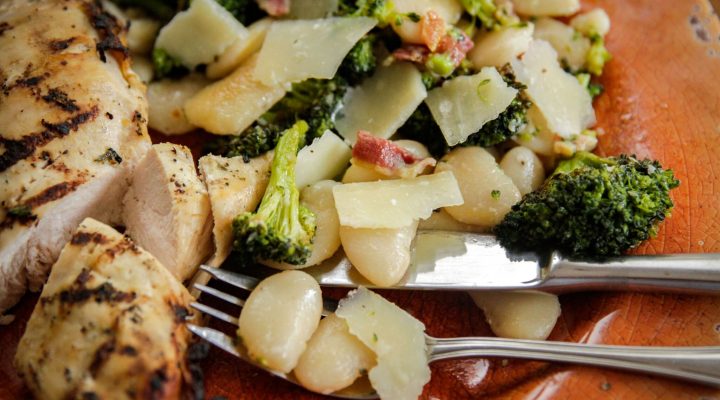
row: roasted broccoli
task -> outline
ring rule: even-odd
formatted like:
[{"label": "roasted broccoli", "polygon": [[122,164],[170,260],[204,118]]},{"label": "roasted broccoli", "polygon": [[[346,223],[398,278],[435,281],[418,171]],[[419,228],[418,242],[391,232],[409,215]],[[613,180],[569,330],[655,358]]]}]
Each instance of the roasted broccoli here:
[{"label": "roasted broccoli", "polygon": [[408,139],[417,141],[425,145],[432,156],[439,159],[449,151],[449,147],[439,127],[435,121],[427,105],[423,102],[413,113],[405,123],[398,129],[397,133],[400,138]]},{"label": "roasted broccoli", "polygon": [[351,86],[355,86],[359,84],[366,78],[373,74],[377,65],[377,61],[374,52],[374,47],[377,37],[373,34],[368,34],[358,41],[346,56],[340,66],[338,71],[338,75],[342,76]]},{"label": "roasted broccoli", "polygon": [[263,121],[257,122],[247,129],[241,135],[233,136],[221,136],[207,142],[205,148],[205,152],[230,157],[241,156],[247,163],[252,158],[259,156],[274,148],[277,144],[278,139],[283,130],[281,126]]},{"label": "roasted broccoli", "polygon": [[153,65],[155,73],[155,77],[159,79],[166,77],[175,77],[183,75],[188,72],[187,68],[183,66],[181,62],[171,56],[163,49],[159,48],[155,48],[153,51],[152,56]]},{"label": "roasted broccoli", "polygon": [[561,162],[555,171],[539,189],[526,195],[493,230],[501,243],[509,249],[540,251],[554,248],[570,256],[597,258],[619,255],[654,235],[658,224],[668,216],[673,206],[669,191],[679,185],[671,170],[664,170],[657,161],[647,160],[640,161],[633,157],[622,155],[618,157],[602,158],[587,152],[579,152],[571,159]]},{"label": "roasted broccoli", "polygon": [[238,21],[245,25],[248,25],[262,18],[267,15],[258,5],[255,0],[216,0],[219,4],[235,16]]},{"label": "roasted broccoli", "polygon": [[601,76],[605,63],[611,60],[612,56],[606,48],[605,46],[603,37],[597,34],[590,36],[591,46],[586,56],[586,69],[592,74],[596,76]]},{"label": "roasted broccoli", "polygon": [[604,92],[604,86],[599,83],[591,81],[591,74],[582,72],[584,73],[577,73],[576,76],[581,85],[585,87],[590,95],[593,99],[600,95]]},{"label": "roasted broccoli", "polygon": [[267,188],[256,212],[246,212],[235,217],[232,224],[233,238],[233,248],[243,260],[250,261],[265,259],[297,265],[303,264],[311,253],[316,224],[314,214],[300,203],[298,190],[295,183],[295,166],[298,149],[303,145],[308,127],[307,123],[301,120],[282,133],[275,150],[271,168],[271,173]]},{"label": "roasted broccoli", "polygon": [[392,2],[388,0],[339,0],[338,9],[335,15],[340,16],[363,16],[376,18],[379,22],[380,27],[388,24],[393,16],[393,9]]},{"label": "roasted broccoli", "polygon": [[471,16],[475,17],[479,20],[483,27],[492,28],[496,23],[495,15],[497,8],[493,0],[460,0],[460,2],[465,9]]}]

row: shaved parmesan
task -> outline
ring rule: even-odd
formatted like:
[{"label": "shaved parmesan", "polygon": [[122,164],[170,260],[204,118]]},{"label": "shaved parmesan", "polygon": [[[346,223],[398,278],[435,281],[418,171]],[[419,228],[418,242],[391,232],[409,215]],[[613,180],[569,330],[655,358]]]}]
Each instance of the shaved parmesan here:
[{"label": "shaved parmesan", "polygon": [[290,3],[290,11],[288,17],[296,19],[310,19],[325,18],[333,14],[338,9],[338,0],[292,0]]},{"label": "shaved parmesan", "polygon": [[312,78],[329,79],[333,77],[344,58],[357,41],[376,25],[377,19],[367,17],[345,18],[336,17],[315,20],[278,21],[273,23],[270,27],[260,52],[254,75],[257,80],[269,85],[285,82],[297,82]]},{"label": "shaved parmesan", "polygon": [[527,86],[526,92],[543,115],[550,131],[564,138],[569,138],[595,123],[595,115],[590,95],[574,76],[565,72],[557,60],[557,54],[550,44],[541,40],[534,40],[521,60],[513,60],[512,66],[518,80]]},{"label": "shaved parmesan", "polygon": [[426,219],[431,215],[433,210],[438,208],[463,204],[463,198],[454,175],[450,172],[428,175],[414,178],[345,184],[334,187],[333,191],[341,225],[357,228],[399,228],[407,226],[419,219]]},{"label": "shaved parmesan", "polygon": [[222,54],[218,59],[207,66],[206,72],[206,76],[211,79],[218,79],[227,75],[236,69],[251,56],[261,48],[268,30],[272,22],[271,18],[265,18],[255,22],[248,27],[248,36],[239,39]]},{"label": "shaved parmesan", "polygon": [[557,20],[550,18],[541,18],[536,21],[536,28],[533,36],[537,39],[545,40],[551,44],[558,54],[558,59],[566,64],[573,71],[578,71],[585,65],[588,52],[591,46],[590,40],[580,34],[573,28]]},{"label": "shaved parmesan", "polygon": [[185,113],[189,122],[212,133],[229,135],[241,133],[285,95],[287,88],[283,85],[266,85],[253,79],[252,72],[255,68],[257,57],[254,56],[230,75],[223,79],[207,86],[185,103]]},{"label": "shaved parmesan", "polygon": [[514,8],[517,13],[530,16],[569,16],[580,10],[580,0],[513,0]]},{"label": "shaved parmesan", "polygon": [[377,365],[369,370],[370,381],[380,398],[398,400],[416,400],[421,394],[424,386],[430,379],[430,372],[425,341],[424,325],[400,308],[364,287],[360,287],[341,300],[336,315],[346,321],[350,332],[358,338],[377,355]]},{"label": "shaved parmesan", "polygon": [[494,67],[485,67],[476,75],[458,77],[446,82],[442,87],[430,91],[425,101],[439,126],[448,144],[452,146],[462,143],[472,134],[478,131],[484,124],[497,118],[510,104],[517,94],[517,90],[507,85]]},{"label": "shaved parmesan", "polygon": [[481,68],[485,66],[493,66],[499,68],[508,63],[519,55],[526,51],[533,36],[534,25],[529,23],[525,26],[511,26],[497,30],[493,30],[488,32],[480,31],[475,39],[475,45],[472,50],[468,53],[468,58],[476,68]]},{"label": "shaved parmesan", "polygon": [[221,54],[238,39],[248,35],[247,29],[229,12],[214,0],[193,0],[188,10],[180,12],[166,25],[161,29],[154,46],[163,49],[170,55],[176,58],[189,68],[193,69],[196,65],[211,63],[217,55]]},{"label": "shaved parmesan", "polygon": [[387,139],[405,122],[425,98],[427,94],[420,72],[410,63],[396,62],[389,66],[379,68],[374,76],[364,81],[360,86],[349,92],[345,99],[345,105],[336,121],[336,126],[340,134],[351,143],[355,142],[358,130],[365,130],[376,136]]},{"label": "shaved parmesan", "polygon": [[346,168],[352,155],[351,149],[345,142],[332,132],[328,130],[320,138],[316,138],[310,145],[305,147],[300,150],[297,156],[296,171],[296,186],[299,188],[310,185],[325,179],[331,179],[336,177],[342,173]]}]

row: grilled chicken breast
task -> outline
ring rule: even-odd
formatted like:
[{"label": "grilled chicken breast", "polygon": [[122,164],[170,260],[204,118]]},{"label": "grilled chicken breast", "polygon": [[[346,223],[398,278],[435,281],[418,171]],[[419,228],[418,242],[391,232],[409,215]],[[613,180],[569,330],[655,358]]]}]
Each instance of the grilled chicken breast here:
[{"label": "grilled chicken breast", "polygon": [[167,143],[153,145],[135,169],[130,188],[123,201],[126,232],[137,244],[152,254],[182,282],[192,276],[201,262],[205,260],[212,252],[212,218],[210,212],[210,203],[205,185],[199,179],[190,150],[184,146]]},{"label": "grilled chicken breast", "polygon": [[92,219],[86,219],[78,228],[56,262],[20,341],[15,359],[15,366],[34,395],[41,399],[128,399],[141,398],[152,399],[179,398],[183,383],[189,375],[186,370],[185,354],[190,334],[184,326],[191,295],[155,258],[109,226]]},{"label": "grilled chicken breast", "polygon": [[228,256],[232,250],[232,221],[238,214],[248,211],[254,211],[258,206],[264,194],[269,180],[273,152],[269,152],[262,156],[254,158],[246,163],[242,157],[227,158],[218,156],[210,155],[203,157],[199,160],[199,168],[209,194],[214,222],[213,233],[215,244],[215,253],[209,264],[217,268]]},{"label": "grilled chicken breast", "polygon": [[50,267],[78,224],[88,215],[103,221],[118,221],[121,200],[129,178],[129,172],[150,146],[146,125],[147,108],[143,85],[129,67],[128,53],[123,40],[125,25],[100,7],[99,2],[76,0],[2,0],[0,4],[0,179],[0,313],[16,303],[28,286],[36,290],[45,281]]}]

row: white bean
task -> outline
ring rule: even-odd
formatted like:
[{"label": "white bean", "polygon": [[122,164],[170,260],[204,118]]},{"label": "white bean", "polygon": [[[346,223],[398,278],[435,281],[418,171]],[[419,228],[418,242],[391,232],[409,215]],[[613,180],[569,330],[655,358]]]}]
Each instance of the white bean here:
[{"label": "white bean", "polygon": [[468,224],[490,227],[499,223],[512,206],[520,200],[520,193],[511,179],[500,169],[493,156],[487,151],[480,147],[460,147],[453,150],[444,157],[436,168],[436,172],[447,171],[452,171],[457,179],[465,204],[445,208],[452,217],[461,222]]},{"label": "white bean", "polygon": [[287,373],[295,367],[309,340],[319,323],[323,305],[321,291],[317,281],[302,271],[283,271],[264,280],[252,291],[240,315],[238,333],[250,356],[271,369]]},{"label": "white bean", "polygon": [[127,35],[127,41],[129,50],[134,53],[145,55],[149,54],[152,50],[154,43],[156,37],[161,25],[158,21],[146,18],[131,19]]},{"label": "white bean", "polygon": [[528,124],[522,133],[512,138],[516,143],[527,148],[540,155],[547,156],[554,156],[554,150],[555,135],[548,129],[545,119],[537,106],[533,105],[528,109],[527,115],[528,119]]},{"label": "white bean", "polygon": [[578,31],[589,36],[595,34],[602,36],[604,36],[610,31],[610,20],[608,15],[602,8],[597,8],[578,15],[572,18],[570,25]]},{"label": "white bean", "polygon": [[196,128],[188,121],[183,109],[186,101],[209,83],[204,77],[194,74],[179,80],[165,80],[149,83],[147,95],[149,106],[149,127],[167,135],[184,134]]},{"label": "white bean", "polygon": [[415,222],[409,226],[396,229],[383,229],[353,228],[345,226],[340,226],[340,237],[342,245],[347,257],[360,274],[377,286],[388,287],[397,283],[404,275],[409,265],[411,256],[410,247],[416,232],[419,223]]},{"label": "white bean", "polygon": [[475,225],[466,224],[455,220],[445,209],[441,209],[435,211],[428,219],[420,220],[418,227],[419,230],[436,230],[462,232],[486,233],[490,230],[486,227]]},{"label": "white bean", "polygon": [[323,394],[328,394],[349,386],[360,376],[363,370],[367,371],[375,365],[375,353],[368,348],[355,336],[350,333],[346,321],[332,314],[322,320],[309,342],[294,371],[295,376],[305,388]]},{"label": "white bean", "polygon": [[507,152],[499,164],[504,173],[509,176],[517,187],[522,196],[538,188],[543,182],[545,178],[545,172],[541,161],[536,154],[529,149],[521,146],[518,146]]},{"label": "white bean", "polygon": [[261,263],[277,269],[299,269],[311,266],[316,265],[329,258],[337,251],[340,245],[339,227],[340,229],[339,219],[335,205],[332,188],[340,183],[329,180],[325,180],[306,187],[301,192],[301,203],[311,210],[316,215],[316,228],[312,252],[305,263],[301,265],[296,265],[285,263],[279,263],[268,260],[262,260]]},{"label": "white bean", "polygon": [[501,292],[478,292],[469,292],[477,306],[483,309],[488,322],[493,332],[499,337],[521,339],[544,340],[549,336],[560,314],[560,302],[556,295],[541,292],[529,291]]}]

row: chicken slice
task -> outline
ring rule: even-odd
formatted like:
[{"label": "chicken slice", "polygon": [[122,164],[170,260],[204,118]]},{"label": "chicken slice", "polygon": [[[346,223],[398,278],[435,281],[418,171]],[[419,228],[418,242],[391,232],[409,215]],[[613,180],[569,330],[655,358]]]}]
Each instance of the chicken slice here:
[{"label": "chicken slice", "polygon": [[140,246],[156,257],[178,280],[183,281],[192,276],[201,262],[205,260],[212,252],[212,221],[207,190],[198,177],[190,150],[185,146],[167,143],[155,144],[136,167],[129,191],[125,195],[123,202],[126,233]]},{"label": "chicken slice", "polygon": [[214,223],[213,231],[215,244],[215,254],[208,264],[217,267],[228,257],[232,249],[232,221],[238,214],[248,211],[254,211],[258,206],[263,196],[268,183],[273,152],[269,152],[262,156],[254,158],[246,163],[242,157],[227,158],[218,156],[209,155],[199,159],[199,168],[209,193]]},{"label": "chicken slice", "polygon": [[0,313],[15,304],[29,286],[36,291],[45,281],[51,266],[79,223],[88,216],[107,222],[119,222],[120,203],[133,167],[151,145],[146,126],[147,110],[143,85],[131,69],[124,41],[126,25],[102,9],[100,2],[76,0],[3,0],[0,4],[0,163]]},{"label": "chicken slice", "polygon": [[55,264],[20,341],[15,358],[16,368],[36,398],[47,399],[83,398],[88,399],[128,399],[133,398],[178,399],[187,376],[185,352],[191,335],[184,325],[191,297],[185,288],[155,258],[109,226],[89,218],[81,223]]}]

